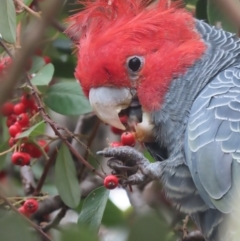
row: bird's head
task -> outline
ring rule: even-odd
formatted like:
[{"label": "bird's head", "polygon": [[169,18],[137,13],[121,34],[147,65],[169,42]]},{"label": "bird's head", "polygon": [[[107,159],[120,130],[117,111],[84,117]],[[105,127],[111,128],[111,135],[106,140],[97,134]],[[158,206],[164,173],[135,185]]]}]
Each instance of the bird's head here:
[{"label": "bird's head", "polygon": [[133,99],[137,99],[145,112],[151,112],[160,109],[172,80],[180,75],[183,75],[202,55],[206,47],[195,29],[195,19],[185,10],[179,7],[175,4],[171,5],[169,0],[162,0],[158,3],[149,5],[149,1],[143,0],[99,0],[95,1],[89,0],[84,2],[85,6],[85,10],[71,17],[70,22],[69,33],[80,32],[80,37],[77,41],[78,47],[78,61],[75,73],[76,78],[80,81],[81,85],[93,108],[97,114],[103,121],[119,128],[124,128],[118,117],[119,112],[131,105]]}]

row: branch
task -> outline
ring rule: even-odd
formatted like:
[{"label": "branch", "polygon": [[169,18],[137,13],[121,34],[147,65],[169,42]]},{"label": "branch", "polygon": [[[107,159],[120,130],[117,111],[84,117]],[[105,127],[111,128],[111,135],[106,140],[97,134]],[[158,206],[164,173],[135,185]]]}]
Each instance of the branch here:
[{"label": "branch", "polygon": [[47,163],[45,166],[40,179],[39,180],[37,186],[34,191],[33,195],[38,195],[41,190],[46,178],[48,173],[50,169],[50,168],[55,161],[57,156],[57,149],[55,149],[52,154]]},{"label": "branch", "polygon": [[43,232],[41,228],[34,223],[29,219],[19,212],[18,211],[7,198],[8,197],[5,197],[3,193],[0,193],[0,198],[3,199],[6,204],[15,212],[28,222],[28,224],[32,226],[36,231],[42,235],[45,240],[49,241],[53,241],[47,234]]},{"label": "branch", "polygon": [[66,206],[64,206],[55,217],[52,221],[43,227],[42,230],[46,232],[50,230],[51,228],[56,227],[65,216],[68,209]]}]

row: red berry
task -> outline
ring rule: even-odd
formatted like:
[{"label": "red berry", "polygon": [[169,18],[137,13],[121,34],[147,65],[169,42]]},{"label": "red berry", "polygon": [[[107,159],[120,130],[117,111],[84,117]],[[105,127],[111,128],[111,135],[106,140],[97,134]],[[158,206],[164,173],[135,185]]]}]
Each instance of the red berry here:
[{"label": "red berry", "polygon": [[13,164],[16,165],[22,166],[27,165],[29,165],[31,157],[30,156],[28,153],[20,152],[15,152],[12,154],[12,158],[11,159]]},{"label": "red berry", "polygon": [[29,118],[27,114],[25,113],[21,113],[23,114],[20,114],[17,118],[18,123],[23,127],[24,127],[28,126],[29,122]]},{"label": "red berry", "polygon": [[17,119],[16,115],[13,114],[9,116],[8,117],[6,121],[7,128],[8,127],[9,127],[13,125],[14,125],[17,120]]},{"label": "red berry", "polygon": [[134,146],[136,142],[135,135],[133,133],[129,132],[124,132],[121,136],[121,141],[124,146]]},{"label": "red berry", "polygon": [[111,144],[110,142],[110,147],[116,147],[123,146],[122,143],[118,142],[112,142]]},{"label": "red berry", "polygon": [[34,147],[35,147],[33,144],[29,143],[22,143],[21,146],[21,150],[20,148],[21,152],[23,152],[27,153],[31,156],[32,156],[32,152]]},{"label": "red berry", "polygon": [[18,208],[18,212],[20,212],[22,214],[27,217],[30,217],[30,213],[29,213],[25,210],[24,206],[20,206],[22,207]]},{"label": "red berry", "polygon": [[26,200],[23,206],[24,208],[27,213],[31,214],[35,213],[38,209],[38,207],[39,205],[37,200],[33,199],[30,199]]},{"label": "red berry", "polygon": [[104,182],[104,186],[108,189],[113,189],[117,187],[118,185],[118,178],[114,175],[109,175],[105,177]]},{"label": "red berry", "polygon": [[30,157],[36,158],[40,158],[42,155],[42,153],[38,147],[34,145],[32,145],[32,149],[30,153],[28,153],[32,156]]},{"label": "red berry", "polygon": [[14,108],[14,113],[17,115],[19,115],[26,112],[26,107],[23,103],[19,103],[15,105]]},{"label": "red berry", "polygon": [[16,123],[14,125],[10,126],[8,130],[9,130],[9,133],[11,137],[16,137],[17,134],[21,133],[22,127],[20,124]]},{"label": "red berry", "polygon": [[15,138],[11,137],[8,142],[9,146],[11,147],[15,145],[17,141]]},{"label": "red berry", "polygon": [[6,102],[1,108],[1,112],[3,116],[9,116],[13,113],[14,107],[14,105],[10,102]]},{"label": "red berry", "polygon": [[26,93],[20,97],[22,98],[20,99],[22,104],[27,107],[29,108],[33,107],[31,106],[34,105],[34,101],[31,95],[27,93]]},{"label": "red berry", "polygon": [[124,131],[113,126],[111,126],[111,130],[114,134],[119,135],[121,135],[123,132]]},{"label": "red berry", "polygon": [[45,64],[51,63],[51,58],[48,56],[44,56],[43,58],[45,62]]}]

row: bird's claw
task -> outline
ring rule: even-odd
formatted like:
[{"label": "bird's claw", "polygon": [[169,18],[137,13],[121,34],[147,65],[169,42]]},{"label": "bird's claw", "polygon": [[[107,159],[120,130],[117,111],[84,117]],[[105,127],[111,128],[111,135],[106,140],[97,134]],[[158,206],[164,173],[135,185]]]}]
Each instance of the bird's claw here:
[{"label": "bird's claw", "polygon": [[112,158],[108,160],[108,165],[112,170],[113,168],[113,173],[116,175],[122,176],[121,181],[121,185],[126,186],[127,184],[134,185],[139,184],[143,182],[147,179],[147,173],[145,173],[150,163],[149,163],[148,159],[145,158],[143,154],[131,147],[127,146],[124,146],[120,147],[109,147],[104,149],[104,150],[97,152],[98,155],[102,155],[106,157],[112,157]]}]

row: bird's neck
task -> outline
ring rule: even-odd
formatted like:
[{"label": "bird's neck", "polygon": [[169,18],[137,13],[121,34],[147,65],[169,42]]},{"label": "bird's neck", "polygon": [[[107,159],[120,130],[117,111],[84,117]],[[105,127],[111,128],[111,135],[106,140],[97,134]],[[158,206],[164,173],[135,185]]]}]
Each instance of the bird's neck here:
[{"label": "bird's neck", "polygon": [[176,149],[176,142],[181,142],[185,131],[188,118],[193,102],[201,91],[217,74],[231,66],[238,65],[240,62],[240,41],[235,35],[210,26],[202,21],[196,20],[196,30],[200,33],[203,40],[207,47],[206,53],[198,60],[195,63],[184,75],[173,80],[165,97],[164,103],[159,111],[154,112],[152,116],[154,125],[158,127],[155,131],[158,139],[162,144],[168,148],[170,153]]}]

